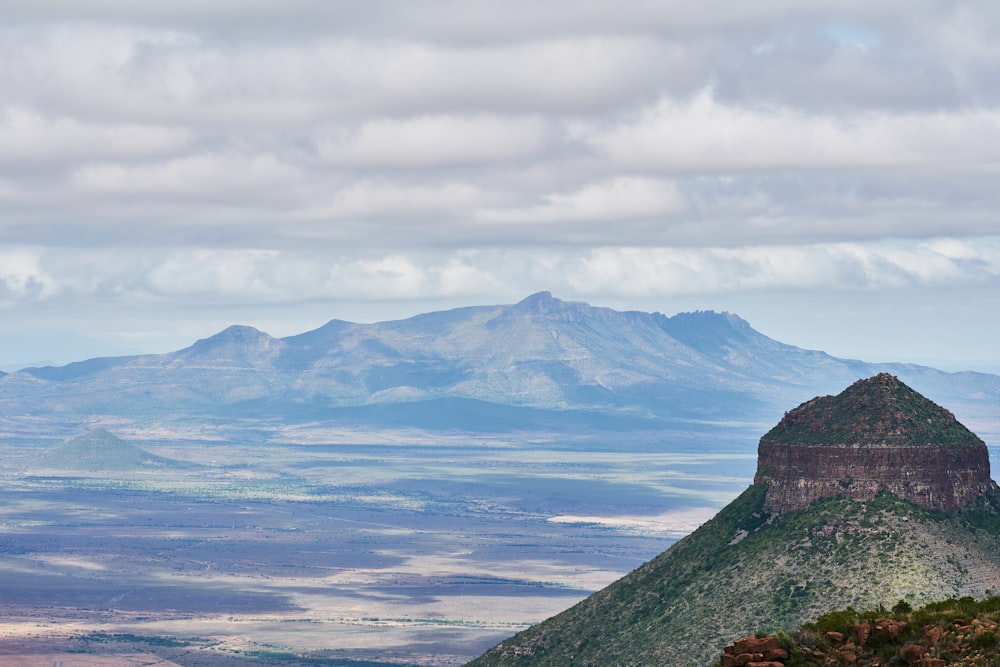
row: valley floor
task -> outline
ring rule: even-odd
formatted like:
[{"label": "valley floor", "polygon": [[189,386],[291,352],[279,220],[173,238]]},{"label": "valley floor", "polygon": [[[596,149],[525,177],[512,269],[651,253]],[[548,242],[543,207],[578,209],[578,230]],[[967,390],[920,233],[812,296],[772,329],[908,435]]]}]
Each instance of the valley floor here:
[{"label": "valley floor", "polygon": [[101,665],[236,665],[241,664],[460,665],[505,637],[566,608],[660,552],[731,500],[749,483],[755,457],[744,440],[708,443],[698,452],[696,435],[677,433],[673,442],[561,442],[549,436],[490,437],[409,433],[365,434],[301,428],[242,443],[234,437],[197,438],[134,428],[119,435],[160,456],[183,462],[186,466],[165,470],[77,473],[33,468],[31,460],[58,440],[20,437],[0,441],[0,654],[4,665],[88,665],[93,656],[103,656]]}]

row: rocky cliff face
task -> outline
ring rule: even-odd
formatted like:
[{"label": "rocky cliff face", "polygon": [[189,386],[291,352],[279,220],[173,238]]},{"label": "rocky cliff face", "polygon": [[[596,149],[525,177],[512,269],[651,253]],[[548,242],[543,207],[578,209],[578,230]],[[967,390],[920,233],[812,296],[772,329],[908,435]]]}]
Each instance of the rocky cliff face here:
[{"label": "rocky cliff face", "polygon": [[781,422],[761,439],[758,452],[758,469],[755,482],[768,486],[764,509],[778,514],[806,507],[817,499],[842,496],[858,500],[869,500],[885,490],[925,508],[953,512],[996,487],[990,476],[988,452],[984,442],[963,426],[949,413],[887,373],[857,382],[837,396],[820,397],[807,402],[787,414]]}]

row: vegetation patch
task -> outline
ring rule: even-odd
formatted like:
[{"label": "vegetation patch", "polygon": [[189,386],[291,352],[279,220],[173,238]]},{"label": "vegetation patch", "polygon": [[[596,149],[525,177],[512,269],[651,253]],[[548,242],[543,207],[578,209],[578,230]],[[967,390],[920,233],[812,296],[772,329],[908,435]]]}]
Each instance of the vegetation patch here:
[{"label": "vegetation patch", "polygon": [[726,667],[739,663],[736,652],[750,643],[780,647],[768,659],[786,667],[811,667],[821,665],[855,665],[859,667],[902,667],[910,664],[925,667],[994,667],[1000,663],[1000,643],[997,638],[1000,625],[1000,597],[988,596],[980,600],[964,596],[931,603],[915,610],[902,599],[890,609],[881,606],[867,611],[857,611],[850,607],[826,613],[790,633],[777,633],[770,644],[760,641],[768,635],[754,635],[726,647],[716,666]]},{"label": "vegetation patch", "polygon": [[786,414],[780,422],[763,436],[762,440],[782,444],[823,445],[843,445],[861,443],[881,443],[903,445],[919,445],[962,446],[982,444],[982,440],[958,421],[954,414],[913,390],[893,376],[884,373],[871,378],[858,381],[836,396],[824,396],[811,399]]},{"label": "vegetation patch", "polygon": [[130,643],[164,647],[184,647],[204,643],[204,641],[196,638],[181,638],[165,636],[156,636],[140,635],[129,633],[115,633],[93,632],[76,638],[80,641],[95,643]]}]

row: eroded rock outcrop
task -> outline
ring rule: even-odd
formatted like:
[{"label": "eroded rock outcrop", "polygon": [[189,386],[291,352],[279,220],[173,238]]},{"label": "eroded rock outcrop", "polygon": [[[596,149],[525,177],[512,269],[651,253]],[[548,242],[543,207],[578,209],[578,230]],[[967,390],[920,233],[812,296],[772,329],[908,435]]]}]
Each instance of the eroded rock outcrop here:
[{"label": "eroded rock outcrop", "polygon": [[804,508],[817,499],[840,496],[867,501],[885,490],[925,508],[953,512],[996,487],[990,476],[988,452],[984,442],[956,420],[953,414],[916,392],[893,376],[884,373],[855,383],[839,395],[814,398],[786,414],[779,424],[761,438],[758,453],[758,470],[754,482],[768,485],[764,509],[776,514]]},{"label": "eroded rock outcrop", "polygon": [[998,636],[1000,609],[1000,598],[989,597],[979,601],[969,598],[944,600],[914,611],[900,601],[892,611],[893,617],[878,617],[876,612],[857,612],[850,608],[828,614],[789,634],[769,635],[751,635],[726,646],[717,664],[721,667],[764,667],[853,665],[857,667],[994,667],[1000,663],[1000,640]]}]

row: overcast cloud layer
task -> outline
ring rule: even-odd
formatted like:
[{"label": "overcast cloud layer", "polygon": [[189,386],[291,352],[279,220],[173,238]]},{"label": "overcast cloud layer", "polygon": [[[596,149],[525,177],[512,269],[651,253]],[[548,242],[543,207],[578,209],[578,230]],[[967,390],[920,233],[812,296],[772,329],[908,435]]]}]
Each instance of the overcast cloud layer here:
[{"label": "overcast cloud layer", "polygon": [[[74,332],[138,350],[171,350],[238,320],[286,336],[331,319],[386,319],[438,307],[514,301],[539,289],[597,304],[671,312],[694,307],[733,309],[770,335],[792,343],[875,360],[885,356],[997,363],[990,329],[1000,323],[988,302],[1000,285],[1000,6],[992,2],[569,2],[372,0],[359,2],[67,2],[0,3],[0,318],[0,336]],[[0,362],[30,361],[43,350],[0,354]]]}]

